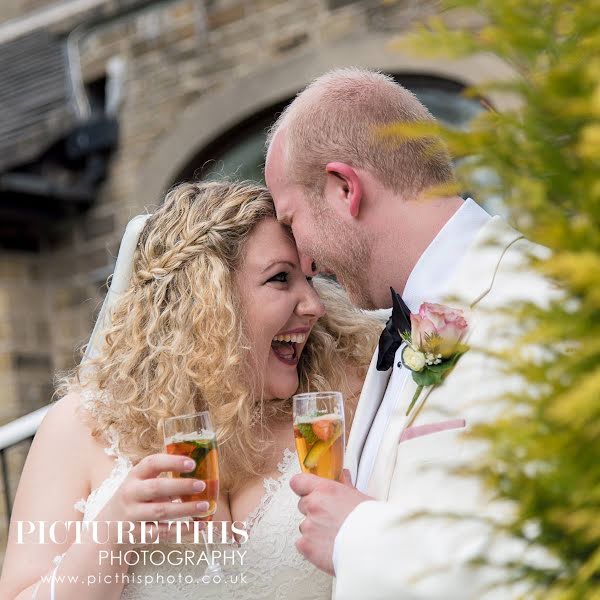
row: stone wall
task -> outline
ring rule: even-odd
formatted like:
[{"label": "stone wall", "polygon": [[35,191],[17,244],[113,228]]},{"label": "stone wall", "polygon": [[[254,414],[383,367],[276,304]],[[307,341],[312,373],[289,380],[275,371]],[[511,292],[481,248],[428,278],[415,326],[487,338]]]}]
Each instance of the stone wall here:
[{"label": "stone wall", "polygon": [[[152,208],[159,199],[147,191],[140,176],[176,123],[199,101],[208,100],[233,82],[287,63],[339,40],[349,43],[356,37],[389,35],[404,30],[419,16],[435,10],[435,2],[412,1],[268,0],[170,0],[137,2],[109,0],[102,5],[50,22],[47,27],[64,39],[79,24],[77,40],[83,79],[88,84],[105,77],[108,60],[118,55],[127,63],[124,100],[119,113],[121,136],[118,151],[113,156],[108,177],[93,208],[83,216],[61,222],[46,239],[39,254],[0,251],[0,425],[47,403],[51,397],[53,375],[58,371],[72,367],[79,360],[76,348],[87,340],[106,289],[106,277],[111,273],[124,227],[131,216]],[[27,17],[32,11],[57,2],[8,0],[0,5],[0,24],[13,17]],[[12,486],[15,491],[23,452],[15,453]],[[192,137],[186,140],[191,155],[197,151]],[[297,90],[308,82],[299,70]],[[158,169],[169,171],[168,155]],[[204,123],[197,122],[198,139]],[[383,40],[381,54],[386,52]]]},{"label": "stone wall", "polygon": [[0,8],[0,23],[12,19],[22,17],[35,11],[55,4],[55,0],[3,0],[2,5]]},{"label": "stone wall", "polygon": [[[84,218],[72,223],[64,238],[47,252],[43,260],[52,276],[48,290],[48,309],[53,318],[51,325],[51,352],[55,368],[66,368],[73,364],[73,346],[86,340],[102,293],[99,287],[111,270],[125,224],[135,214],[151,209],[157,198],[145,196],[137,177],[145,162],[182,113],[197,100],[242,75],[249,73],[310,42],[316,35],[314,25],[327,14],[319,1],[287,2],[268,1],[244,2],[221,1],[203,3],[183,0],[174,2],[148,3],[146,8],[90,28],[79,41],[84,79],[91,81],[104,76],[107,62],[116,55],[125,59],[127,72],[125,96],[120,113],[121,137],[119,150],[112,163],[109,177],[94,208]],[[344,9],[360,13],[359,6]]]}]

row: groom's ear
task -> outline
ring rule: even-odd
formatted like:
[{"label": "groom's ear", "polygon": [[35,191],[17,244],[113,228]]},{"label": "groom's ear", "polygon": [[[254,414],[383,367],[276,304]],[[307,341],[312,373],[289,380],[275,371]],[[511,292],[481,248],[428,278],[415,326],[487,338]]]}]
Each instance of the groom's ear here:
[{"label": "groom's ear", "polygon": [[363,195],[363,187],[359,176],[355,169],[346,163],[336,162],[331,162],[326,165],[325,169],[328,175],[328,179],[336,178],[328,181],[328,187],[333,188],[334,199],[340,201],[345,209],[352,217],[357,218],[359,214]]}]

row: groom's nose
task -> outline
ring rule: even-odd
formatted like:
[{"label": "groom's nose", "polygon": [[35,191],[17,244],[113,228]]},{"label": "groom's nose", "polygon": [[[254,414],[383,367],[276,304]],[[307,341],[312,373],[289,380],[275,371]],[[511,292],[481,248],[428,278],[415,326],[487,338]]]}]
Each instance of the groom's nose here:
[{"label": "groom's nose", "polygon": [[305,276],[310,277],[317,275],[319,271],[316,263],[313,258],[305,255],[300,256],[301,267],[303,272]]}]

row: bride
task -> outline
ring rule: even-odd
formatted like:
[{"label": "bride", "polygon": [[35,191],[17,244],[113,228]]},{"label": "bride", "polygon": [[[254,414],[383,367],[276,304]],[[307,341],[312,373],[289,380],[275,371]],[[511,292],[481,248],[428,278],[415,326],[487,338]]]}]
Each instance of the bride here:
[{"label": "bride", "polygon": [[[302,273],[292,237],[277,221],[268,190],[256,184],[213,182],[180,185],[172,190],[159,210],[147,218],[130,257],[124,239],[118,263],[129,263],[126,291],[114,302],[106,327],[87,353],[93,355],[60,385],[62,396],[48,412],[32,444],[17,491],[0,586],[0,598],[75,599],[283,598],[292,600],[330,598],[332,579],[299,556],[294,546],[301,517],[288,481],[299,469],[291,423],[291,396],[298,391],[340,389],[345,393],[347,408],[355,405],[381,326],[351,306],[335,283],[307,279]],[[229,547],[245,551],[241,578],[213,581],[202,578],[203,565],[147,562],[143,544],[120,544],[112,528],[100,542],[83,529],[82,540],[76,540],[73,527],[59,539],[20,543],[17,523],[136,521],[160,521],[188,519],[206,510],[206,503],[182,502],[179,497],[204,488],[204,482],[189,478],[169,479],[164,472],[188,470],[182,457],[164,454],[162,428],[165,418],[209,409],[218,436],[221,488],[215,521],[246,522],[248,540],[242,545]],[[147,546],[151,551],[195,548],[198,554],[204,547],[163,537],[165,524],[159,525],[160,543]],[[293,342],[275,340],[293,332]]]}]

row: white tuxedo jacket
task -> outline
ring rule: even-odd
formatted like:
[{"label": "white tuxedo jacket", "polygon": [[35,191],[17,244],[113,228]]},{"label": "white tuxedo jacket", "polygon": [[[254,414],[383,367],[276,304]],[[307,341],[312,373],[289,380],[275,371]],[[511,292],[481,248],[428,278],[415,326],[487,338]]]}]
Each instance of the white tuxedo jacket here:
[{"label": "white tuxedo jacket", "polygon": [[[501,364],[477,349],[499,349],[514,341],[519,327],[500,315],[498,309],[509,307],[516,300],[530,299],[541,303],[551,295],[549,285],[537,274],[524,268],[526,255],[531,252],[538,254],[545,250],[530,243],[498,217],[494,217],[480,231],[466,255],[457,267],[446,305],[464,308],[469,325],[468,343],[471,347],[439,387],[425,389],[408,417],[404,415],[417,387],[411,377],[404,388],[399,410],[392,415],[380,446],[367,491],[376,500],[362,503],[349,515],[336,541],[336,571],[335,600],[481,600],[485,598],[515,599],[519,590],[488,592],[485,586],[503,573],[486,568],[473,568],[466,563],[484,549],[497,559],[519,558],[522,548],[511,541],[492,539],[489,527],[476,517],[501,518],[509,508],[491,500],[478,481],[451,474],[452,466],[477,459],[484,446],[463,436],[474,424],[489,420],[504,409],[499,396],[523,383],[501,372]],[[377,350],[367,375],[349,438],[345,461],[355,481],[361,452],[392,372],[376,371]],[[422,512],[437,513],[435,517],[407,518]],[[458,519],[449,517],[449,513],[466,516]]]}]

